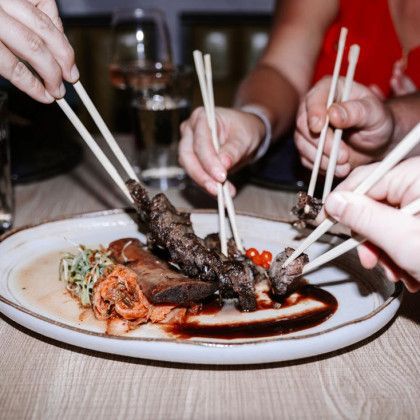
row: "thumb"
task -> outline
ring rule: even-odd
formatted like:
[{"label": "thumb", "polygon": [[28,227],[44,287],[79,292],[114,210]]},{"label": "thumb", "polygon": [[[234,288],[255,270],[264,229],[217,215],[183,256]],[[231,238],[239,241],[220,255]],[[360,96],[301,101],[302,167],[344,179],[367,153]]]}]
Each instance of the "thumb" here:
[{"label": "thumb", "polygon": [[405,241],[411,235],[413,216],[405,214],[396,209],[381,203],[375,201],[365,196],[351,192],[332,192],[327,199],[325,205],[325,209],[327,213],[339,222],[347,226],[353,231],[365,237],[371,242],[381,248],[392,257],[399,256]]},{"label": "thumb", "polygon": [[342,129],[350,128],[354,127],[358,128],[367,129],[376,124],[378,119],[379,114],[377,104],[370,98],[362,98],[364,99],[351,100],[341,103],[332,105],[329,110],[329,114],[330,122],[334,127]]}]

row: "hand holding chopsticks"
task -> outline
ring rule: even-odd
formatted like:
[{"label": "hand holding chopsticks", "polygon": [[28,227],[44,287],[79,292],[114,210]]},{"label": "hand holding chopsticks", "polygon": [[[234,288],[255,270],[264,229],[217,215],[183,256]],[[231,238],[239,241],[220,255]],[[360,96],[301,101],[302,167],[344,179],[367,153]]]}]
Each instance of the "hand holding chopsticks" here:
[{"label": "hand holding chopsticks", "polygon": [[[339,38],[337,54],[332,77],[327,101],[326,105],[327,109],[332,105],[336,97],[337,86],[341,65],[348,31],[347,28],[343,27],[340,32],[340,38]],[[319,137],[316,155],[312,171],[307,194],[312,197],[314,196],[316,184],[318,176],[326,138],[329,126],[329,118],[327,113],[325,122]]]},{"label": "hand holding chopsticks", "polygon": [[[418,123],[404,138],[376,167],[354,190],[355,193],[360,194],[365,194],[391,169],[407,155],[416,145],[420,143],[420,123]],[[337,222],[331,218],[327,218],[306,238],[303,241],[295,251],[285,262],[283,266],[287,265],[295,259],[332,227]]]},{"label": "hand holding chopsticks", "polygon": [[[202,52],[195,50],[193,55],[197,74],[200,86],[204,106],[209,127],[211,132],[211,136],[214,149],[219,153],[220,147],[220,143],[218,139],[213,90],[211,64],[209,55],[204,56],[205,64],[203,60]],[[244,250],[237,227],[236,220],[236,216],[232,198],[229,191],[228,185],[226,182],[222,184],[217,182],[217,192],[219,223],[219,231],[222,253],[227,256],[227,242],[225,224],[225,204],[231,225],[232,233],[237,247],[242,253]]]}]

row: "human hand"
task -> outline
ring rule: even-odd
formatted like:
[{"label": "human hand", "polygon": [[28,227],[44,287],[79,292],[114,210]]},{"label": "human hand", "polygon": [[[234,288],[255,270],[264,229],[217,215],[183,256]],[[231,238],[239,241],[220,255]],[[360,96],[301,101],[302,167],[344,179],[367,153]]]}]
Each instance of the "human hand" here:
[{"label": "human hand", "polygon": [[[343,138],[340,144],[335,176],[344,177],[348,175],[353,168],[376,160],[390,142],[394,128],[394,124],[391,112],[383,101],[369,88],[361,84],[354,82],[349,101],[342,103],[334,103],[328,110],[330,128],[327,135],[320,168],[321,172],[325,172],[328,166],[328,161],[332,147],[333,131],[330,127],[344,129]],[[295,144],[301,156],[301,162],[307,168],[312,169],[316,154],[319,137],[327,115],[326,104],[331,81],[331,77],[326,77],[317,83],[307,94],[301,103],[298,111],[295,135]],[[340,78],[338,84],[338,96],[340,98],[344,84],[344,79]]]},{"label": "human hand", "polygon": [[[264,134],[264,123],[256,116],[249,113],[227,108],[216,108],[216,115],[218,130],[218,135],[221,146],[219,153],[214,149],[204,109],[200,106],[192,114],[190,118],[181,124],[181,137],[178,154],[180,163],[192,179],[201,187],[211,194],[217,195],[217,182],[225,182],[229,170],[245,163],[253,156]],[[233,185],[228,185],[233,196],[235,192]]]},{"label": "human hand", "polygon": [[399,59],[394,63],[392,77],[390,83],[392,89],[395,95],[399,96],[404,95],[410,94],[416,92],[417,88],[414,82],[404,73],[405,69],[405,63],[403,59]]},{"label": "human hand", "polygon": [[[380,260],[394,275],[390,278],[395,281],[402,280],[410,292],[420,291],[420,261],[419,257],[420,247],[420,216],[414,216],[406,214],[393,207],[403,207],[420,197],[420,156],[402,162],[390,171],[370,190],[366,196],[350,192],[364,180],[377,164],[370,165],[358,168],[328,196],[325,205],[326,213],[359,234],[367,238],[369,242],[357,248],[362,266],[369,269],[374,267]],[[397,269],[389,264],[387,256],[400,268]],[[381,254],[380,249],[388,255]]]},{"label": "human hand", "polygon": [[[17,87],[33,98],[44,103],[52,103],[54,99],[63,97],[65,93],[63,79],[73,83],[79,79],[79,73],[75,63],[74,52],[63,31],[63,27],[54,0],[0,0],[0,75],[6,78]],[[38,75],[32,74],[31,67]]]}]

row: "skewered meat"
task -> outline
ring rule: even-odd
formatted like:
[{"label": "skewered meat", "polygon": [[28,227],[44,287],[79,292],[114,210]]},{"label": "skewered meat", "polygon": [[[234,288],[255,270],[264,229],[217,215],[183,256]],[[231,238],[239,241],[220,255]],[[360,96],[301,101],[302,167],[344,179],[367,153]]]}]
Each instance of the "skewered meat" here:
[{"label": "skewered meat", "polygon": [[[229,238],[227,242],[227,246],[228,256],[231,259],[242,261],[244,260],[244,255],[239,251],[233,238]],[[217,233],[213,233],[208,235],[204,238],[204,242],[207,248],[211,250],[220,251],[221,247],[219,235]]]},{"label": "skewered meat", "polygon": [[277,255],[270,268],[269,273],[270,281],[271,279],[272,290],[274,294],[279,296],[291,293],[297,289],[301,284],[301,275],[305,264],[309,262],[309,258],[306,254],[302,254],[284,268],[282,266],[289,256],[294,252],[294,248],[287,247],[284,251]]},{"label": "skewered meat", "polygon": [[[254,278],[254,283],[256,284],[268,278],[267,271],[260,266],[254,264],[252,261],[239,251],[233,238],[229,238],[227,245],[228,255],[229,259],[242,262],[250,268],[253,274]],[[217,233],[213,233],[208,235],[204,238],[204,242],[209,249],[219,252],[220,248],[221,248],[219,235]],[[222,258],[226,258],[221,253],[220,254]]]},{"label": "skewered meat", "polygon": [[179,212],[175,209],[164,194],[157,194],[153,199],[149,198],[144,188],[137,182],[130,180],[127,184],[141,218],[146,224],[148,231],[148,246],[156,247],[166,251],[169,255],[170,262],[177,265],[183,273],[190,277],[216,283],[222,296],[227,297],[237,296],[241,310],[251,311],[256,309],[256,299],[254,291],[254,277],[250,268],[245,264],[239,261],[223,260],[219,254],[213,250],[209,250],[202,239],[196,236],[193,231],[189,213]]},{"label": "skewered meat", "polygon": [[305,226],[305,221],[317,219],[316,218],[322,208],[322,204],[321,200],[316,198],[309,195],[305,191],[300,191],[297,195],[297,200],[296,204],[292,209],[293,214],[299,218],[297,224],[300,228]]},{"label": "skewered meat", "polygon": [[108,246],[112,252],[112,256],[119,264],[125,264],[138,275],[137,281],[142,291],[150,302],[154,304],[170,303],[180,305],[189,305],[204,299],[214,293],[217,289],[217,284],[189,278],[171,268],[167,262],[162,260],[148,251],[138,239],[130,238],[125,238],[113,242]]}]

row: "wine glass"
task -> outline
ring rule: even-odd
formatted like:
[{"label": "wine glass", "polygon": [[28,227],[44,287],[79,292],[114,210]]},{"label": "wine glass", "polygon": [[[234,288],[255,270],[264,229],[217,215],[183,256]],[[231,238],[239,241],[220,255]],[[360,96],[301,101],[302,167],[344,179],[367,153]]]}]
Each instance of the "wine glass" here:
[{"label": "wine glass", "polygon": [[164,13],[157,9],[137,9],[130,10],[118,10],[114,12],[112,20],[113,33],[112,38],[112,52],[110,68],[111,81],[114,86],[121,89],[129,88],[135,90],[141,89],[142,87],[151,83],[154,76],[162,78],[163,74],[173,69],[172,56],[169,34]]},{"label": "wine glass", "polygon": [[186,173],[178,164],[177,152],[179,137],[179,125],[190,115],[192,91],[192,70],[175,66],[172,61],[169,34],[163,13],[155,9],[146,10],[136,9],[131,11],[117,11],[113,17],[113,48],[110,69],[111,80],[114,86],[120,89],[128,89],[131,93],[131,111],[136,144],[136,152],[131,161],[145,184],[164,190],[173,187],[183,187]]}]

